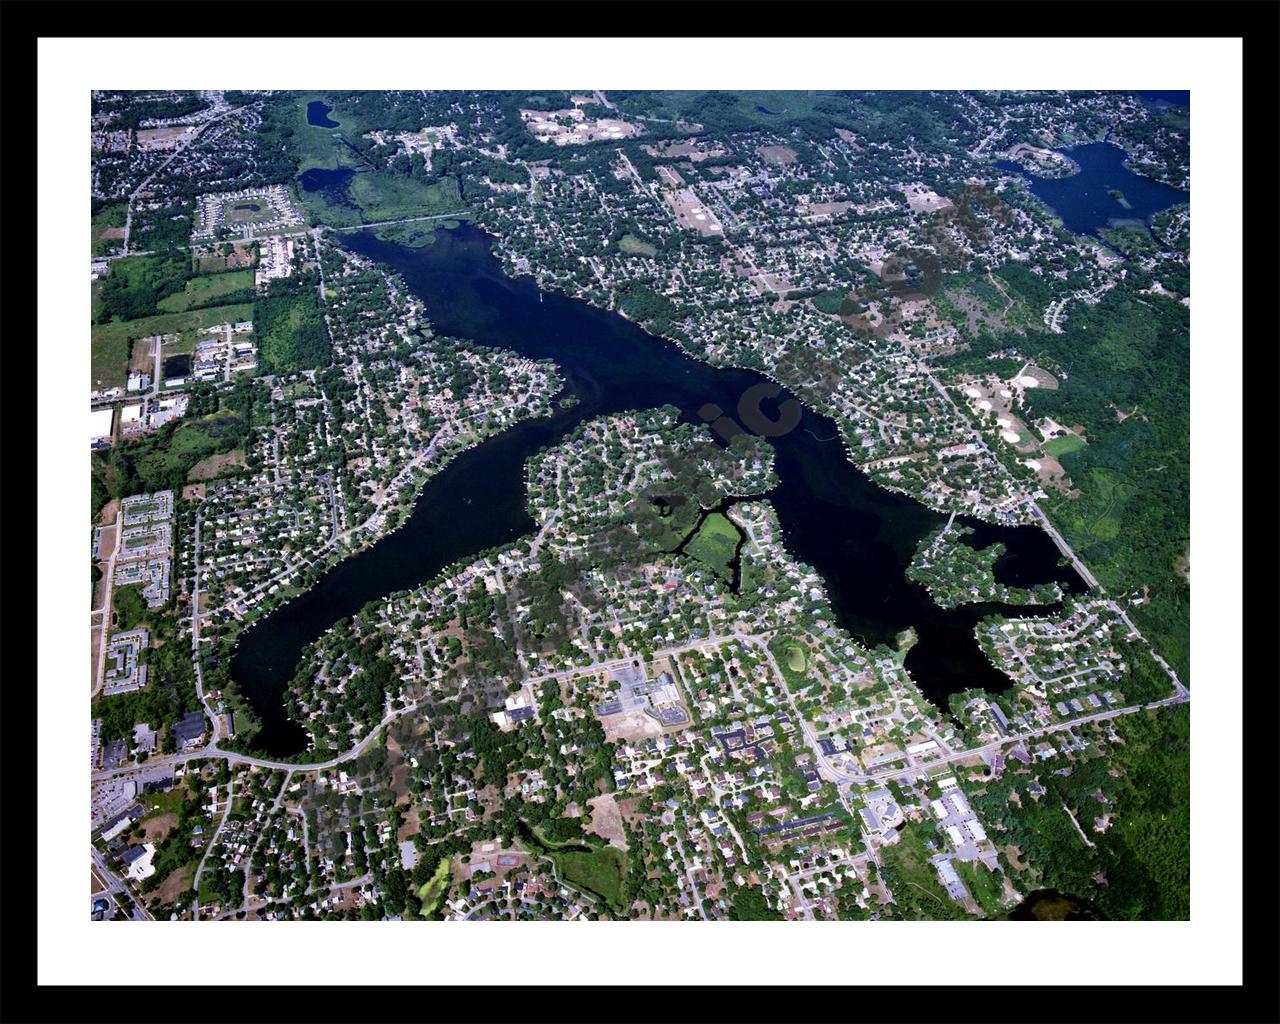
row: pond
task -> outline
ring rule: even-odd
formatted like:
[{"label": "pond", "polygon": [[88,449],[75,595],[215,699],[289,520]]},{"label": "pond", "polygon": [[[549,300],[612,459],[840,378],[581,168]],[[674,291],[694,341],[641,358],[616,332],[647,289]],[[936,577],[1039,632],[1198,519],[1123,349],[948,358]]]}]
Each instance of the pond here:
[{"label": "pond", "polygon": [[340,122],[331,119],[327,116],[333,108],[324,102],[318,100],[307,103],[307,123],[312,126],[327,128],[335,128],[340,126]]},{"label": "pond", "polygon": [[1092,903],[1062,893],[1053,889],[1042,889],[1031,892],[1009,915],[1009,920],[1062,921],[1092,921],[1105,920],[1104,916]]},{"label": "pond", "polygon": [[1163,210],[1190,201],[1188,193],[1134,173],[1123,165],[1128,156],[1123,149],[1110,143],[1098,142],[1074,147],[1063,152],[1079,165],[1079,172],[1063,179],[1050,179],[1032,175],[1012,161],[997,161],[997,167],[1024,177],[1029,183],[1030,192],[1051,208],[1067,229],[1076,234],[1097,236],[1100,230],[1126,221],[1148,223],[1153,215]]}]

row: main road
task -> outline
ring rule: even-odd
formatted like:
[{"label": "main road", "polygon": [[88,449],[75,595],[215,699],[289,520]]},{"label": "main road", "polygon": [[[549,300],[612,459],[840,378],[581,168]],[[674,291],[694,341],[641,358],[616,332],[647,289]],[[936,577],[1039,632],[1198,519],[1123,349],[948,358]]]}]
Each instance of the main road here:
[{"label": "main road", "polygon": [[[357,743],[347,751],[327,760],[312,763],[283,761],[219,749],[215,741],[199,749],[148,760],[145,766],[129,765],[95,773],[92,778],[97,782],[128,776],[162,765],[175,765],[197,760],[220,758],[230,763],[291,771],[313,771],[328,770],[358,757],[377,739],[382,729],[396,720],[419,709],[425,702],[420,700],[388,713]],[[943,757],[920,764],[917,768],[926,769],[998,750],[1004,746],[1086,724],[1140,711],[1189,702],[1190,694],[1171,673],[1176,692],[1168,698],[1146,704],[1117,708],[1035,729],[1007,735],[984,745],[951,751]],[[850,773],[836,769],[824,754],[784,686],[789,702],[801,723],[804,736],[819,762],[839,781],[849,783],[867,783],[878,782],[914,769],[900,767],[872,773]],[[781,671],[761,637],[736,632],[721,636],[715,636],[654,652],[653,657],[660,658],[736,641],[762,646],[771,666],[781,679]],[[616,658],[567,669],[526,680],[530,682],[567,678],[578,674],[628,665],[632,658]]]}]

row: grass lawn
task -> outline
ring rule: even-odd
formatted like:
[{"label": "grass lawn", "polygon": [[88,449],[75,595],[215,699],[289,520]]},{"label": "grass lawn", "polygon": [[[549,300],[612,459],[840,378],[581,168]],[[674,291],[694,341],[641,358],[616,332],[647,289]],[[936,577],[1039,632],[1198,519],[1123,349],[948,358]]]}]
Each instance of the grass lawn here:
[{"label": "grass lawn", "polygon": [[786,649],[786,662],[788,666],[792,671],[802,673],[807,669],[807,660],[804,649],[798,645],[789,645]]},{"label": "grass lawn", "polygon": [[[769,648],[781,670],[788,689],[797,693],[809,686],[813,681],[807,674],[807,659],[800,644],[783,635],[774,638],[769,644]],[[796,668],[793,652],[799,652],[804,662],[804,668]]]},{"label": "grass lawn", "polygon": [[997,917],[1005,911],[1002,904],[1003,886],[1003,874],[993,871],[980,862],[964,862],[956,860],[953,865],[975,899],[989,917]]},{"label": "grass lawn", "polygon": [[174,340],[166,340],[162,345],[162,357],[167,357],[184,354],[193,355],[195,351],[195,347],[199,337],[196,331],[185,331],[173,337]]},{"label": "grass lawn", "polygon": [[436,908],[447,893],[450,877],[450,859],[446,857],[440,860],[432,877],[419,888],[418,894],[422,902],[422,912],[424,916],[430,913]]},{"label": "grass lawn", "polygon": [[140,797],[138,801],[146,811],[142,821],[167,813],[176,813],[190,795],[187,787],[184,783],[168,791],[145,794]]},{"label": "grass lawn", "polygon": [[715,512],[706,516],[697,534],[684,549],[686,553],[702,562],[723,578],[728,579],[732,576],[731,566],[741,536],[736,526],[723,514]]},{"label": "grass lawn", "polygon": [[654,256],[657,252],[656,247],[630,234],[625,234],[618,242],[620,250],[627,253]]},{"label": "grass lawn", "polygon": [[552,854],[559,875],[568,883],[601,896],[615,909],[620,909],[622,881],[628,864],[625,855],[615,847],[606,846],[588,852],[575,850]]},{"label": "grass lawn", "polygon": [[95,327],[91,343],[91,378],[93,389],[125,385],[127,381],[129,354],[129,342],[126,338],[115,335],[99,338]]},{"label": "grass lawn", "polygon": [[251,196],[241,200],[229,201],[223,204],[223,222],[227,224],[238,224],[270,221],[275,219],[275,213],[269,203],[264,200],[254,200]]},{"label": "grass lawn", "polygon": [[182,312],[188,310],[191,306],[205,303],[218,298],[254,287],[254,273],[251,269],[191,278],[186,283],[183,292],[169,296],[159,302],[157,307],[166,312]]},{"label": "grass lawn", "polygon": [[1068,434],[1044,443],[1042,447],[1047,454],[1057,457],[1085,447],[1085,441],[1073,434]]}]

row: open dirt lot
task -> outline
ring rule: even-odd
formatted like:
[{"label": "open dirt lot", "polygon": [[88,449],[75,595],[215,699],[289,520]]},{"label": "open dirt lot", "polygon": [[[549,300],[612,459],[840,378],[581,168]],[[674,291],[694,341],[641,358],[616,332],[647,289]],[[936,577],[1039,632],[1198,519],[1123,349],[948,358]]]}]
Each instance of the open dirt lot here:
[{"label": "open dirt lot", "polygon": [[854,205],[850,202],[840,201],[842,202],[818,203],[798,208],[796,213],[811,221],[845,213]]},{"label": "open dirt lot", "polygon": [[224,469],[231,469],[245,466],[245,453],[238,449],[230,452],[215,454],[202,459],[192,467],[188,474],[188,480],[195,481],[216,479]]},{"label": "open dirt lot", "polygon": [[102,631],[101,629],[93,629],[91,632],[91,690],[97,683]]},{"label": "open dirt lot", "polygon": [[950,200],[921,185],[911,185],[900,188],[904,195],[912,212],[933,212],[951,207],[953,204]]},{"label": "open dirt lot", "polygon": [[180,126],[150,129],[140,129],[136,132],[138,149],[143,151],[171,149],[178,145],[183,138],[193,134],[187,127]]},{"label": "open dirt lot", "polygon": [[673,186],[679,187],[684,185],[684,180],[674,168],[666,164],[657,166],[657,174]]},{"label": "open dirt lot", "polygon": [[661,735],[662,726],[654,719],[641,710],[631,710],[601,718],[600,721],[605,733],[606,743],[619,739],[634,739]]},{"label": "open dirt lot", "polygon": [[176,827],[178,819],[176,812],[167,812],[150,819],[142,824],[145,834],[145,841],[158,844]]},{"label": "open dirt lot", "polygon": [[[99,560],[102,561],[108,560],[115,549],[116,543],[116,527],[113,525],[102,529],[99,542]],[[102,570],[105,572],[105,565]]]},{"label": "open dirt lot", "polygon": [[155,343],[151,338],[135,340],[132,345],[129,366],[130,371],[141,372],[153,377],[155,370]]},{"label": "open dirt lot", "polygon": [[195,864],[187,864],[171,873],[154,892],[151,897],[151,902],[172,903],[185,891],[190,888],[195,868]]},{"label": "open dirt lot", "polygon": [[797,158],[795,151],[786,146],[776,145],[760,147],[757,152],[768,165],[782,167],[795,163]]},{"label": "open dirt lot", "polygon": [[592,823],[587,830],[608,840],[610,844],[624,851],[628,849],[624,834],[621,813],[613,793],[608,793],[589,799],[587,803],[591,813]]}]

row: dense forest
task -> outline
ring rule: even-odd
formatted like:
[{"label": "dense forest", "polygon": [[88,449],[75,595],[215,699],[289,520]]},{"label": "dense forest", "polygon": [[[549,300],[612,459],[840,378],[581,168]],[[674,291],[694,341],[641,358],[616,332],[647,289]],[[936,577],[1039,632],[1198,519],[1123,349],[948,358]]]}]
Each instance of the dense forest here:
[{"label": "dense forest", "polygon": [[[1190,812],[1189,772],[1190,710],[1185,704],[1155,712],[1145,712],[1114,719],[1114,727],[1123,742],[1112,745],[1107,755],[1064,765],[1061,770],[1030,775],[1012,770],[973,795],[974,806],[998,835],[997,843],[1015,845],[1033,870],[1022,879],[1024,885],[1055,888],[1064,893],[1090,900],[1110,919],[1186,920],[1190,912],[1188,880]],[[1078,820],[1092,846],[1086,845],[1066,809]],[[1108,821],[1104,832],[1094,828],[1095,819]]]},{"label": "dense forest", "polygon": [[265,373],[284,373],[329,365],[331,354],[329,335],[322,318],[317,295],[317,282],[313,275],[297,274],[291,277],[273,281],[268,291],[260,296],[254,306],[254,324],[259,340],[259,357]]},{"label": "dense forest", "polygon": [[[1075,303],[1063,333],[1030,332],[1017,340],[1017,349],[1059,378],[1060,387],[1027,391],[1027,414],[1033,421],[1046,416],[1079,431],[1087,443],[1059,459],[1075,488],[1069,496],[1053,491],[1044,506],[1069,542],[1112,593],[1130,593],[1148,588],[1148,600],[1133,610],[1136,623],[1185,680],[1189,677],[1189,582],[1180,570],[1189,547],[1189,310],[1167,297],[1140,295],[1131,284],[1123,284],[1109,291],[1098,304]],[[1018,265],[1009,265],[998,275],[1033,307],[1043,307],[1049,290],[1042,280]],[[965,351],[947,361],[959,368],[992,367],[986,357],[1009,346],[1009,337],[979,336]]]}]

